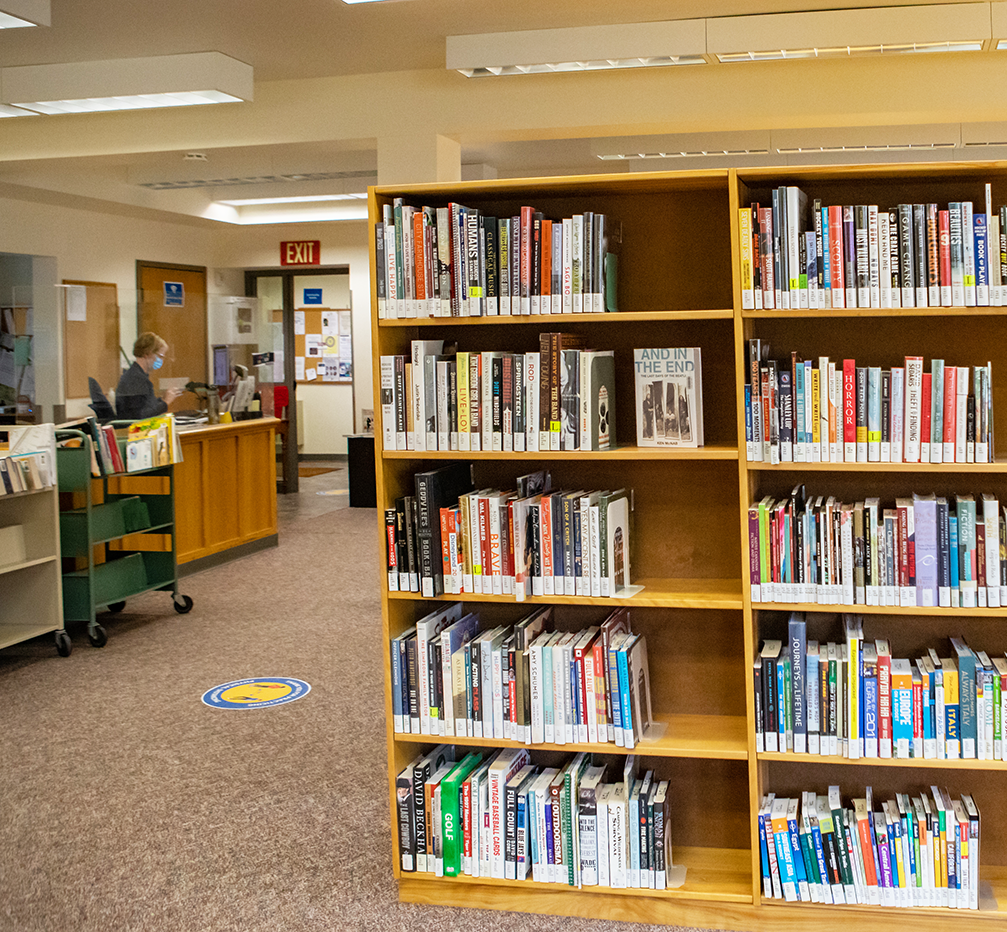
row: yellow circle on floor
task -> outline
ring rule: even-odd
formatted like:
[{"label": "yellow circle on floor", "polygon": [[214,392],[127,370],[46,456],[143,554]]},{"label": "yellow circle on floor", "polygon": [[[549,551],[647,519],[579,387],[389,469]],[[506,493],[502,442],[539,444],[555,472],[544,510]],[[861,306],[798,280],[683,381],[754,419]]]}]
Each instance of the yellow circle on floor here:
[{"label": "yellow circle on floor", "polygon": [[248,704],[270,701],[283,698],[293,691],[291,684],[273,681],[259,681],[233,686],[221,693],[220,698],[226,702]]},{"label": "yellow circle on floor", "polygon": [[302,680],[289,677],[271,677],[267,676],[230,681],[207,690],[202,697],[202,703],[217,709],[258,709],[267,708],[292,702],[308,694],[311,689],[311,685]]}]

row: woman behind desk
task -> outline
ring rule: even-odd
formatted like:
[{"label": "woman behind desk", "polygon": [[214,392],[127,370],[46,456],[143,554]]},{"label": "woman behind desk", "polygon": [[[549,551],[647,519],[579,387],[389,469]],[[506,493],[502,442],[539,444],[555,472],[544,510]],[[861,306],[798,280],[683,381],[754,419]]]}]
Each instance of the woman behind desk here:
[{"label": "woman behind desk", "polygon": [[156,416],[165,412],[169,404],[181,394],[180,390],[172,388],[167,390],[163,400],[156,397],[149,373],[162,367],[168,344],[155,333],[145,332],[138,337],[133,347],[134,363],[121,376],[116,391],[116,409],[119,418],[133,420]]}]

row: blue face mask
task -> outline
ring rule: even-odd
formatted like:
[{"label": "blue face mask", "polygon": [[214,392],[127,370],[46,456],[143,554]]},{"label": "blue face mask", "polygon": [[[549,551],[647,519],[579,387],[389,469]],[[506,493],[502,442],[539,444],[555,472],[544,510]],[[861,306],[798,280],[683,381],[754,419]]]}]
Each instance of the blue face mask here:
[{"label": "blue face mask", "polygon": [[163,365],[164,360],[161,356],[156,357],[152,365],[152,369],[159,370]]}]

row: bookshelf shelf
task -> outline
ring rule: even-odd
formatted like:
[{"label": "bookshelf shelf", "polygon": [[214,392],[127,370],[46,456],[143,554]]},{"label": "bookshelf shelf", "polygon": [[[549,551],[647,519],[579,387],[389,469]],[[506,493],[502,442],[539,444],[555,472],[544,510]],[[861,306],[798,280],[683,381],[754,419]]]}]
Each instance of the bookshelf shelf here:
[{"label": "bookshelf shelf", "polygon": [[382,451],[381,458],[392,460],[469,460],[475,462],[482,460],[522,461],[534,461],[597,460],[601,461],[625,460],[701,461],[705,460],[736,461],[739,455],[737,446],[712,444],[699,448],[638,447],[632,444],[605,451],[534,451],[530,452],[488,451],[469,452],[459,451]]},{"label": "bookshelf shelf", "polygon": [[1007,311],[1007,307],[997,306],[960,307],[890,308],[809,309],[763,310],[745,310],[741,312],[742,319],[821,318],[825,319],[862,318],[934,318],[990,316],[1003,316]]},{"label": "bookshelf shelf", "polygon": [[[451,743],[468,747],[527,747],[533,751],[557,751],[565,753],[588,751],[600,754],[634,754],[657,757],[682,757],[727,760],[748,760],[748,749],[746,719],[740,716],[682,715],[664,715],[655,712],[658,738],[641,740],[631,751],[611,743],[587,743],[575,742],[563,744],[548,743],[529,745],[514,741],[454,737]],[[396,740],[405,742],[430,743],[431,735],[395,733]]]},{"label": "bookshelf shelf", "polygon": [[973,771],[977,770],[996,771],[1007,771],[1007,762],[970,759],[945,760],[931,759],[902,759],[872,758],[850,759],[838,756],[820,756],[773,752],[762,752],[757,755],[760,761],[771,761],[792,764],[806,763],[810,765],[825,764],[832,766],[866,766],[871,767],[950,770],[957,771]]},{"label": "bookshelf shelf", "polygon": [[688,310],[624,311],[606,313],[584,313],[573,315],[508,315],[460,318],[448,317],[385,319],[378,322],[379,328],[442,328],[446,326],[474,327],[507,325],[512,326],[535,326],[540,328],[551,323],[558,323],[564,326],[581,323],[597,325],[632,323],[647,323],[665,321],[733,320],[734,313],[732,309]]},{"label": "bookshelf shelf", "polygon": [[860,473],[866,476],[872,476],[879,473],[909,473],[915,476],[937,476],[959,474],[976,474],[983,475],[999,473],[1007,473],[1007,462],[1002,461],[993,463],[935,464],[905,463],[787,463],[775,465],[762,462],[751,462],[747,464],[749,471],[754,473],[799,472],[831,472]]},{"label": "bookshelf shelf", "polygon": [[969,608],[878,606],[860,605],[820,605],[816,603],[754,603],[752,609],[779,612],[816,612],[820,613],[907,616],[940,616],[944,615],[958,619],[969,618],[1007,618],[1007,608]]},{"label": "bookshelf shelf", "polygon": [[16,572],[31,567],[43,565],[52,562],[56,562],[58,558],[56,555],[52,555],[10,564],[0,565],[0,575]]},{"label": "bookshelf shelf", "polygon": [[519,604],[512,596],[466,593],[460,596],[446,594],[431,600],[416,592],[387,592],[388,599],[407,601],[453,601],[498,603],[535,606],[541,604],[572,605],[588,605],[612,607],[623,605],[634,607],[719,609],[741,610],[742,606],[742,584],[740,579],[657,579],[642,578],[634,580],[634,584],[643,586],[643,590],[630,598],[598,598],[571,596],[534,596]]},{"label": "bookshelf shelf", "polygon": [[[610,896],[621,898],[643,897],[648,901],[643,909],[652,909],[662,900],[672,901],[683,899],[708,900],[743,904],[752,902],[751,887],[750,852],[744,849],[683,847],[676,850],[675,862],[686,867],[686,880],[681,888],[661,890],[639,889],[621,889],[593,886],[570,891],[574,895],[596,901]],[[521,881],[464,877],[415,880],[408,873],[400,876],[400,897],[406,902],[429,902],[409,895],[423,896],[425,886],[435,888],[425,895],[431,895],[445,887],[470,888],[484,887],[496,894],[511,894],[517,897],[544,893],[549,900],[559,900],[555,893],[564,889],[555,885]],[[480,905],[491,908],[490,904],[470,902],[458,905]],[[521,909],[521,906],[499,906],[506,909]],[[534,912],[555,912],[535,908]],[[431,899],[432,905],[443,900]]]}]

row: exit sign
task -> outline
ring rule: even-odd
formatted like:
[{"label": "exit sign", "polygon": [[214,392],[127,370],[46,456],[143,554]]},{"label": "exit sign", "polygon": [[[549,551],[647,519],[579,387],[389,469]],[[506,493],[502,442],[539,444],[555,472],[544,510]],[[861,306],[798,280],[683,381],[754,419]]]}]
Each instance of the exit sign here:
[{"label": "exit sign", "polygon": [[281,266],[296,265],[320,265],[320,241],[289,241],[280,243]]}]

